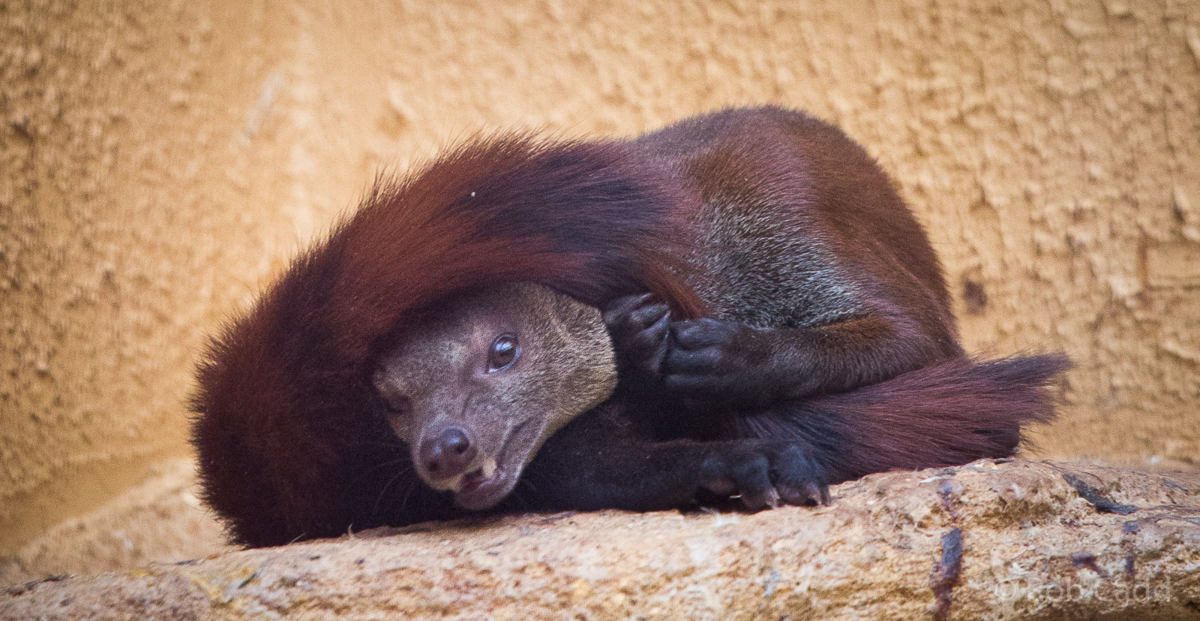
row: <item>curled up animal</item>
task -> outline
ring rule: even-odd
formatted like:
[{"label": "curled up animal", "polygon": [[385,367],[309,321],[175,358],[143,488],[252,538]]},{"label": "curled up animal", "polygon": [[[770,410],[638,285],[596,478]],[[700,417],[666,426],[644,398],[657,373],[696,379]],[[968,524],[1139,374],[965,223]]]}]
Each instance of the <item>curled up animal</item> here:
[{"label": "curled up animal", "polygon": [[1024,425],[1053,417],[1048,386],[1069,363],[1058,354],[981,361],[970,358],[959,343],[944,277],[925,233],[874,159],[837,128],[799,112],[765,107],[714,112],[632,139],[556,141],[516,133],[472,140],[405,178],[379,181],[355,213],[294,261],[252,308],[215,337],[199,369],[193,430],[207,502],[226,519],[236,542],[260,547],[376,526],[460,517],[482,511],[648,510],[688,506],[737,496],[749,509],[828,502],[828,485],[880,471],[950,465],[1013,454]]}]

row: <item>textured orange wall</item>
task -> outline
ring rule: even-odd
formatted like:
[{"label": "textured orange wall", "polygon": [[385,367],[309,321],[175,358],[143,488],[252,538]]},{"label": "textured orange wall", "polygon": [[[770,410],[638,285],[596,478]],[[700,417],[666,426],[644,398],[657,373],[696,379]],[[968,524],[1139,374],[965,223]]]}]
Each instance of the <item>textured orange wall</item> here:
[{"label": "textured orange wall", "polygon": [[1023,348],[1064,349],[1077,361],[1060,422],[1036,434],[1042,455],[1095,457],[1117,462],[1193,463],[1200,447],[1200,181],[1200,0],[858,1],[833,0],[657,3],[642,0],[477,2],[68,1],[0,1],[0,554],[142,479],[152,461],[187,453],[185,403],[202,336],[254,295],[294,252],[352,205],[381,166],[403,169],[471,131],[506,127],[545,128],[567,135],[642,132],[687,115],[726,105],[771,102],[802,108],[841,125],[881,160],[925,223],[944,259],[969,347],[1007,353]]}]

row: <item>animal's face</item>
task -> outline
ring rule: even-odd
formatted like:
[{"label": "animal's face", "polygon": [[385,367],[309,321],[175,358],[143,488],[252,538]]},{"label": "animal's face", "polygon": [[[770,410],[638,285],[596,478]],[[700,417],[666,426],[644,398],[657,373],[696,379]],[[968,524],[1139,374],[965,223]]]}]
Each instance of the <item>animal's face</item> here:
[{"label": "animal's face", "polygon": [[416,471],[431,488],[454,491],[456,504],[468,509],[488,509],[512,491],[521,473],[545,440],[571,419],[607,398],[615,387],[616,373],[611,344],[598,311],[543,287],[515,283],[452,298],[405,331],[404,338],[382,356],[373,380],[386,405],[392,429],[410,448]]}]

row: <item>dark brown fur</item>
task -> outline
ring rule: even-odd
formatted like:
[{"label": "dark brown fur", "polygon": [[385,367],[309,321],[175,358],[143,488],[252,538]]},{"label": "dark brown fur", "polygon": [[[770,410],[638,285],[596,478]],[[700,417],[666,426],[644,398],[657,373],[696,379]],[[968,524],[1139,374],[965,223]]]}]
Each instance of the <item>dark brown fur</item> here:
[{"label": "dark brown fur", "polygon": [[670,271],[672,256],[660,250],[675,245],[672,207],[687,198],[640,168],[617,143],[547,143],[516,136],[467,144],[403,183],[379,182],[354,216],[301,256],[248,313],[228,326],[214,342],[199,369],[193,433],[208,503],[229,519],[234,540],[260,545],[284,543],[296,537],[338,534],[352,524],[365,525],[379,520],[337,493],[362,464],[345,464],[349,451],[397,462],[397,447],[362,444],[391,434],[379,419],[370,381],[373,349],[391,331],[403,329],[405,315],[453,292],[503,281],[540,281],[597,306],[622,294],[651,289],[685,315],[699,314],[702,304]]},{"label": "dark brown fur", "polygon": [[963,357],[940,268],[923,232],[872,158],[837,129],[796,112],[761,107],[697,117],[633,141],[546,142],[520,137],[473,141],[401,183],[380,182],[355,215],[295,262],[255,307],[215,340],[200,370],[194,431],[207,501],[229,521],[235,540],[257,546],[375,526],[458,516],[464,512],[405,473],[409,450],[389,430],[369,378],[383,350],[405,331],[415,310],[431,308],[453,293],[509,281],[537,282],[604,309],[617,351],[622,380],[616,398],[561,429],[540,451],[503,510],[614,507],[645,509],[686,504],[730,476],[741,492],[771,504],[776,485],[787,502],[813,499],[812,487],[883,470],[949,464],[1012,453],[1022,424],[1052,416],[1044,385],[1067,365],[1061,357],[1020,358],[977,364]]}]

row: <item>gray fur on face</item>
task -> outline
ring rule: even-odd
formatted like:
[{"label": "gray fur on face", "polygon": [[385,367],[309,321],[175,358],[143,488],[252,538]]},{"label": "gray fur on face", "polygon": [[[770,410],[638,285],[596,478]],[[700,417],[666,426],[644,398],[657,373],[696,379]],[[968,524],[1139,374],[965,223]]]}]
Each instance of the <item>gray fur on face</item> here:
[{"label": "gray fur on face", "polygon": [[[616,385],[616,370],[611,341],[598,310],[545,287],[528,283],[510,283],[472,292],[452,298],[406,330],[404,338],[382,356],[373,384],[394,412],[388,418],[395,433],[413,449],[452,425],[468,431],[479,454],[467,471],[482,470],[486,476],[497,469],[515,479],[548,437],[580,413],[608,399]],[[492,343],[501,335],[515,335],[521,351],[510,367],[489,372],[488,355]],[[462,477],[433,481],[418,462],[416,471],[434,488],[458,490]]]}]

